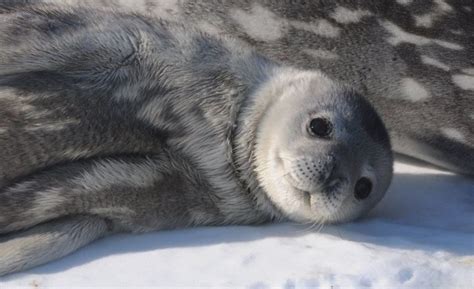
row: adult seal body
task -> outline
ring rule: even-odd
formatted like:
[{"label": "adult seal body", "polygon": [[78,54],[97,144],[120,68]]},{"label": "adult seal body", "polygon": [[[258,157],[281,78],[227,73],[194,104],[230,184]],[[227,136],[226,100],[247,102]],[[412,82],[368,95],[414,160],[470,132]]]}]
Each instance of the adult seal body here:
[{"label": "adult seal body", "polygon": [[63,256],[98,238],[117,232],[139,232],[199,225],[252,224],[284,219],[313,223],[334,223],[352,220],[364,214],[383,197],[392,176],[392,157],[387,133],[380,119],[367,101],[353,90],[316,71],[306,71],[276,65],[235,40],[204,34],[196,30],[139,15],[87,9],[60,8],[52,6],[1,7],[0,46],[0,145],[0,275],[26,269]]}]

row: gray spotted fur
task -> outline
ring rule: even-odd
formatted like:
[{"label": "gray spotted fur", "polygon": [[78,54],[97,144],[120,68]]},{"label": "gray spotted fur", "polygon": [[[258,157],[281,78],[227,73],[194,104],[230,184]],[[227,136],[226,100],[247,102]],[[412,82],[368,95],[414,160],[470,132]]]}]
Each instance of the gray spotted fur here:
[{"label": "gray spotted fur", "polygon": [[[217,31],[233,35],[249,43],[263,54],[276,61],[308,69],[316,68],[355,87],[366,95],[380,114],[390,133],[395,152],[411,156],[463,174],[474,175],[474,20],[474,2],[470,0],[419,0],[407,1],[385,0],[339,0],[331,1],[277,0],[255,1],[219,0],[203,1],[181,1],[182,10],[178,11],[198,23],[208,22],[207,27],[216,27]],[[252,36],[237,18],[241,15],[251,15],[269,10],[276,23],[284,22],[280,37],[267,40]],[[399,90],[405,79],[416,80],[430,95],[422,99],[410,98]],[[322,19],[338,31],[337,37],[328,37],[307,29]],[[393,32],[409,34],[415,38],[391,44]],[[340,14],[359,13],[361,19],[337,20],[335,14],[338,10]],[[261,24],[266,17],[255,14],[255,29],[266,26]],[[457,83],[462,78],[471,85],[461,86]],[[329,53],[323,55],[311,52],[320,50]],[[431,23],[422,22],[422,17],[429,18]],[[416,95],[415,90],[408,93]]]},{"label": "gray spotted fur", "polygon": [[[105,7],[117,9],[136,10],[165,18],[199,25],[210,32],[233,35],[248,43],[272,60],[308,69],[320,69],[331,76],[350,84],[366,95],[381,115],[390,132],[395,152],[417,158],[459,173],[474,175],[474,76],[474,2],[470,0],[295,0],[140,0],[114,1],[79,0],[65,2],[93,7]],[[409,37],[401,42],[395,39],[402,34]]]},{"label": "gray spotted fur", "polygon": [[[54,6],[30,5],[25,1],[1,1],[0,6],[0,208],[0,275],[26,269],[63,256],[98,238],[117,232],[140,232],[198,225],[255,224],[286,218],[260,187],[253,171],[253,149],[259,116],[254,114],[244,120],[238,117],[242,108],[252,112],[251,97],[279,71],[294,70],[277,65],[236,40],[204,34],[198,30],[137,14]],[[390,151],[390,144],[384,126],[371,106],[350,89],[338,84],[340,97],[332,98],[327,105],[342,107],[356,129],[361,126],[368,143],[374,144],[371,159],[376,158],[376,150]],[[391,159],[388,153],[383,166],[391,167]],[[360,147],[351,148],[354,152],[365,151],[362,142]]]}]

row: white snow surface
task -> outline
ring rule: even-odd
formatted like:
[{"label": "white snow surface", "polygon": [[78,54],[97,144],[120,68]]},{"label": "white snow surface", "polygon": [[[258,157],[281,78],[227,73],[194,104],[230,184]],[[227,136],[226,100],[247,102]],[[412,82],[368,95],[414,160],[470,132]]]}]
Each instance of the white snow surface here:
[{"label": "white snow surface", "polygon": [[62,259],[25,272],[0,278],[0,288],[68,288],[87,287],[104,288],[108,287],[147,288],[247,288],[251,289],[280,288],[288,289],[293,288],[417,288],[474,288],[474,180],[410,163],[397,162],[395,166],[395,175],[391,188],[380,204],[365,218],[354,223],[324,227],[321,231],[291,223],[248,226],[211,227],[159,232],[140,235],[118,235],[98,241]]}]

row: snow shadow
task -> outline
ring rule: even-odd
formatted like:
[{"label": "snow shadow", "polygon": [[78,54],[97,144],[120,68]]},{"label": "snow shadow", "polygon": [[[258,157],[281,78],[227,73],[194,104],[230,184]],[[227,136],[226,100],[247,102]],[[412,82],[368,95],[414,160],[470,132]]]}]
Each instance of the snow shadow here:
[{"label": "snow shadow", "polygon": [[324,227],[320,232],[308,230],[300,224],[272,224],[261,226],[248,226],[210,227],[158,232],[140,235],[116,235],[96,242],[58,261],[28,271],[28,273],[46,274],[63,271],[114,254],[122,254],[172,248],[205,246],[224,243],[249,242],[260,239],[284,237],[290,239],[294,237],[309,234],[329,235],[342,239],[367,245],[400,248],[410,250],[443,251],[459,255],[474,255],[474,180],[455,175],[443,174],[417,174],[397,173],[394,178],[391,188],[380,204],[366,217],[354,223]]},{"label": "snow shadow", "polygon": [[419,249],[426,251],[443,251],[460,255],[474,255],[474,180],[460,176],[444,174],[396,174],[392,184],[384,199],[368,216],[356,222],[339,226],[330,226],[323,231],[351,241],[361,242],[383,246],[413,250]]}]

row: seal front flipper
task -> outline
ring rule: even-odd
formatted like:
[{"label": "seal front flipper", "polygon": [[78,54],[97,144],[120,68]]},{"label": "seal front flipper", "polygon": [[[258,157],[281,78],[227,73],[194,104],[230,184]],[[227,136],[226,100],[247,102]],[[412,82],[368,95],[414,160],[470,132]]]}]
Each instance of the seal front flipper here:
[{"label": "seal front flipper", "polygon": [[76,250],[97,239],[107,235],[107,222],[103,219],[93,216],[73,216],[51,221],[37,226],[22,232],[13,234],[5,237],[0,237],[0,276],[18,271],[27,269],[62,257]]},{"label": "seal front flipper", "polygon": [[143,156],[115,157],[78,161],[44,170],[18,183],[0,191],[0,235],[28,228],[44,222],[66,216],[82,214],[95,215],[111,220],[115,225],[115,230],[140,232],[165,228],[171,223],[170,227],[188,224],[185,205],[189,200],[185,198],[200,198],[192,203],[197,209],[204,200],[196,190],[205,189],[205,184],[196,183],[193,179],[193,173],[185,163],[179,161],[179,156],[170,157],[165,154],[150,156]]},{"label": "seal front flipper", "polygon": [[208,185],[203,181],[201,182],[179,156],[171,157],[164,154],[146,157],[118,157],[84,161],[58,166],[53,169],[46,170],[0,192],[0,231],[3,235],[0,241],[0,275],[42,264],[70,253],[100,237],[117,232],[141,232],[194,225],[216,224],[222,222],[218,209],[204,191]]}]

